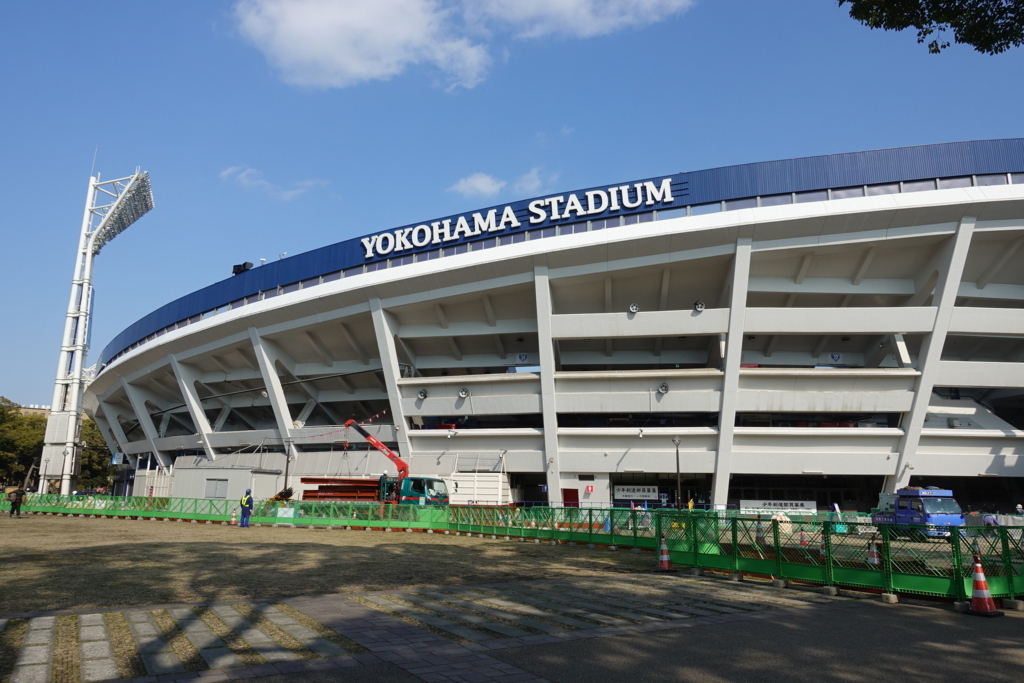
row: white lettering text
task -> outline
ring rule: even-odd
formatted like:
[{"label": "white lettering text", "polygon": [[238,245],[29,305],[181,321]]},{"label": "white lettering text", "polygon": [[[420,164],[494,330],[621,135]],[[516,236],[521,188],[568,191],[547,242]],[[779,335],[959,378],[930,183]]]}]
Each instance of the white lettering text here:
[{"label": "white lettering text", "polygon": [[395,243],[395,239],[393,233],[384,233],[378,236],[376,250],[379,255],[385,255],[389,253],[394,249]]},{"label": "white lettering text", "polygon": [[532,214],[529,220],[530,224],[535,224],[543,222],[547,219],[547,214],[544,208],[546,204],[546,200],[535,200],[529,203],[529,210]]},{"label": "white lettering text", "polygon": [[504,229],[507,222],[510,227],[515,228],[520,227],[521,223],[517,219],[514,212],[510,206],[505,206],[503,212],[499,229]]},{"label": "white lettering text", "polygon": [[622,193],[622,203],[624,208],[631,209],[639,207],[643,202],[643,185],[640,183],[635,184],[636,198],[635,202],[630,201],[630,186],[620,186]]},{"label": "white lettering text", "polygon": [[478,234],[485,232],[499,230],[496,224],[496,209],[491,209],[485,218],[479,213],[473,213],[474,224],[474,228]]},{"label": "white lettering text", "polygon": [[576,194],[570,194],[563,213],[562,218],[569,218],[571,213],[575,213],[577,218],[585,216],[586,214]]},{"label": "white lettering text", "polygon": [[553,197],[546,200],[546,203],[551,206],[551,220],[557,220],[561,218],[559,214],[558,207],[559,203],[564,200],[564,196],[559,196],[557,197]]},{"label": "white lettering text", "polygon": [[[598,190],[599,191],[590,191],[586,193],[588,210],[587,211],[588,214],[596,214],[601,213],[607,209],[609,204],[608,194],[606,192]],[[595,197],[599,197],[601,202],[599,206],[595,206]]]},{"label": "white lettering text", "polygon": [[427,246],[430,242],[432,233],[430,227],[426,225],[417,225],[412,232],[412,243],[416,248]]},{"label": "white lettering text", "polygon": [[406,229],[396,230],[394,234],[396,240],[395,251],[400,251],[413,248],[413,244],[409,240],[409,236],[413,229],[411,228],[404,228]]},{"label": "white lettering text", "polygon": [[673,202],[671,190],[671,179],[667,178],[662,181],[660,189],[657,188],[653,182],[645,182],[645,186],[647,197],[646,204],[650,206],[655,204],[655,202],[669,203]]}]

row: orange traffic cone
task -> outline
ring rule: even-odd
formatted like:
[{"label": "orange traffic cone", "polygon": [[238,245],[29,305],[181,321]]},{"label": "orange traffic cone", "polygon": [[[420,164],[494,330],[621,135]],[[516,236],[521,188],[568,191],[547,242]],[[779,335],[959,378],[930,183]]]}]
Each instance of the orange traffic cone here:
[{"label": "orange traffic cone", "polygon": [[801,529],[799,539],[799,547],[807,547],[808,544],[805,532]]},{"label": "orange traffic cone", "polygon": [[664,534],[663,534],[661,538],[658,569],[657,572],[675,572],[676,570],[672,568],[669,552]]},{"label": "orange traffic cone", "polygon": [[230,525],[235,525],[237,524],[236,515],[235,511],[233,509],[232,512],[230,520],[228,523]]},{"label": "orange traffic cone", "polygon": [[982,565],[980,556],[975,554],[974,559],[975,564],[973,580],[973,591],[970,603],[970,608],[967,613],[978,616],[993,617],[1001,617],[1005,614],[996,610],[995,603],[990,593]]},{"label": "orange traffic cone", "polygon": [[880,565],[880,556],[877,547],[876,543],[872,541],[869,546],[869,550],[867,558],[867,564],[872,565]]}]

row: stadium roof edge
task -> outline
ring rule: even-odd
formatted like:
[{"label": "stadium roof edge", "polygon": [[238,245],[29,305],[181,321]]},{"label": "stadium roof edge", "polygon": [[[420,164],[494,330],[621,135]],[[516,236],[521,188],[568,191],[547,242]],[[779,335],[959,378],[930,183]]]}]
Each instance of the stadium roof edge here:
[{"label": "stadium roof edge", "polygon": [[[1024,172],[1024,138],[1001,139],[933,144],[757,162],[681,173],[568,192],[556,193],[427,221],[419,226],[438,225],[464,217],[471,221],[474,213],[484,217],[490,212],[511,211],[518,223],[511,232],[581,222],[580,214],[562,219],[549,218],[535,225],[529,222],[531,204],[544,204],[545,199],[576,194],[582,202],[588,193],[631,192],[634,187],[639,203],[644,184],[648,184],[647,202],[617,211],[587,212],[593,219],[650,212],[655,180],[671,184],[670,209],[757,197],[938,178]],[[101,367],[127,347],[172,325],[260,292],[389,258],[387,254],[370,256],[364,240],[376,238],[372,235],[346,240],[276,261],[215,283],[177,299],[149,313],[118,334],[102,351],[97,364]],[[405,251],[409,255],[437,248],[429,243]],[[454,241],[452,246],[487,238],[481,234]],[[417,223],[392,230],[408,234]]]}]

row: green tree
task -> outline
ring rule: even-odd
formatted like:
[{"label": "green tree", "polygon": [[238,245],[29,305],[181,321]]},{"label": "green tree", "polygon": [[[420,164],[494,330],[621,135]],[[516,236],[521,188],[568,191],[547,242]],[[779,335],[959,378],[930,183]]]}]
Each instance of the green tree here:
[{"label": "green tree", "polygon": [[40,415],[22,415],[20,405],[0,396],[0,479],[7,485],[21,485],[29,468],[41,456],[46,424],[46,418]]},{"label": "green tree", "polygon": [[[35,463],[37,468],[41,467],[40,460],[43,448],[47,418],[41,415],[22,415],[20,405],[0,396],[0,481],[7,485],[22,485],[30,467]],[[81,470],[77,486],[81,489],[111,486],[117,468],[110,465],[111,454],[96,423],[88,419],[83,419],[80,435],[81,450],[80,454]],[[36,481],[40,471],[36,469],[30,485]],[[50,468],[57,469],[62,463],[49,463]]]},{"label": "green tree", "polygon": [[78,485],[80,489],[103,487],[111,488],[113,482],[113,477],[117,470],[116,466],[111,465],[111,454],[96,423],[87,419],[83,421],[80,438],[83,445],[81,455],[81,471]]},{"label": "green tree", "polygon": [[838,0],[839,6],[850,4],[850,16],[868,27],[889,30],[917,29],[918,43],[924,43],[929,36],[937,36],[928,43],[928,52],[939,53],[951,43],[942,39],[946,31],[951,31],[955,42],[972,46],[977,51],[988,54],[998,54],[1024,43],[1024,0]]}]

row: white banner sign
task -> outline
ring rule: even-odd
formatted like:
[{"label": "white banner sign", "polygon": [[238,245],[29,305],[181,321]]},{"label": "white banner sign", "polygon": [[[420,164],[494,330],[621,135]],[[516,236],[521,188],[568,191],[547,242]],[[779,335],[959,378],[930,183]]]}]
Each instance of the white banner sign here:
[{"label": "white banner sign", "polygon": [[657,486],[614,486],[614,500],[657,500],[659,497]]},{"label": "white banner sign", "polygon": [[753,500],[740,500],[740,510],[775,512],[802,512],[812,513],[817,512],[817,506],[815,501],[775,501]]}]

